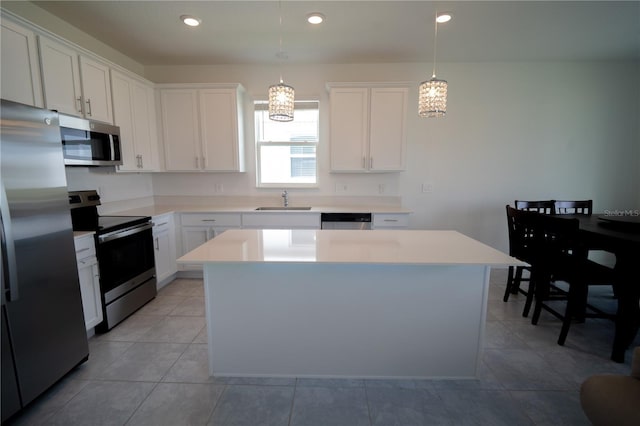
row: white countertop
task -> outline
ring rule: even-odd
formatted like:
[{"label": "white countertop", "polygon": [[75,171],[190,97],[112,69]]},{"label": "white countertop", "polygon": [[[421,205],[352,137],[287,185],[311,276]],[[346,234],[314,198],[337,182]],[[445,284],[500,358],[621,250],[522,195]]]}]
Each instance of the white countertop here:
[{"label": "white countertop", "polygon": [[232,229],[225,232],[178,259],[179,264],[197,264],[223,262],[285,262],[294,263],[305,262],[328,263],[393,264],[427,264],[458,265],[463,264],[501,266],[518,265],[523,267],[527,264],[455,231],[427,230],[376,230],[370,231],[348,230],[270,230]]},{"label": "white countertop", "polygon": [[258,214],[273,213],[301,214],[310,213],[331,213],[338,212],[361,213],[379,213],[377,214],[392,213],[408,214],[412,211],[406,208],[391,206],[314,206],[309,210],[265,210],[259,211],[255,209],[259,206],[221,206],[199,205],[154,205],[152,206],[143,207],[121,211],[114,213],[110,213],[110,215],[150,216],[157,216],[169,213],[232,213],[254,213]]}]

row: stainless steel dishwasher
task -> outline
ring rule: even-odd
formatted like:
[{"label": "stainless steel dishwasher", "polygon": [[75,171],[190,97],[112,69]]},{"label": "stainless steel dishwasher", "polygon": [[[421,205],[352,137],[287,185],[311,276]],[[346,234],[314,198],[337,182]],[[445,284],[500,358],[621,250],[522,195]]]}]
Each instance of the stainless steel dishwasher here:
[{"label": "stainless steel dishwasher", "polygon": [[350,229],[355,230],[371,230],[371,225],[372,213],[321,213],[321,229],[341,229],[346,230]]}]

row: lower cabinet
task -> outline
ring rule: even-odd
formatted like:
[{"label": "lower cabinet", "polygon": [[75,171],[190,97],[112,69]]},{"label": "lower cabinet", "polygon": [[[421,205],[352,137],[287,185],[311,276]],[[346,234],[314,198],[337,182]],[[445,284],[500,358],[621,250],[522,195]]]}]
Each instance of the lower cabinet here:
[{"label": "lower cabinet", "polygon": [[170,213],[162,215],[154,216],[152,220],[153,226],[153,234],[154,252],[157,286],[159,288],[165,285],[173,276],[177,271],[177,265],[176,260],[177,256],[174,217],[174,213]]},{"label": "lower cabinet", "polygon": [[[181,256],[203,244],[228,229],[237,229],[241,227],[241,217],[240,213],[183,213],[181,216],[181,241],[182,245]],[[181,265],[180,270],[202,270],[201,265]]]},{"label": "lower cabinet", "polygon": [[407,229],[409,224],[409,213],[374,213],[372,220],[372,229]]},{"label": "lower cabinet", "polygon": [[298,212],[276,213],[254,212],[242,213],[242,227],[252,229],[320,229],[320,213],[312,212],[306,212],[302,213]]},{"label": "lower cabinet", "polygon": [[93,234],[87,234],[75,238],[76,255],[81,293],[86,329],[90,330],[103,321],[103,315],[101,303],[98,262],[97,261]]}]

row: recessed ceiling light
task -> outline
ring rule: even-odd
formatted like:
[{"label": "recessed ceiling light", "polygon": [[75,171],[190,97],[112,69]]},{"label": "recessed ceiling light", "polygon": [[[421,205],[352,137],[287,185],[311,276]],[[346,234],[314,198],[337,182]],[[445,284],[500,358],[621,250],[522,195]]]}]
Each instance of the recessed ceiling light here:
[{"label": "recessed ceiling light", "polygon": [[436,22],[440,23],[444,23],[449,22],[452,18],[452,14],[449,12],[441,12],[443,13],[438,13],[436,18]]},{"label": "recessed ceiling light", "polygon": [[315,12],[308,15],[307,16],[307,21],[312,24],[316,25],[322,23],[326,17],[322,14],[317,12]]},{"label": "recessed ceiling light", "polygon": [[183,22],[185,24],[192,27],[196,27],[200,25],[201,24],[201,20],[200,19],[190,15],[184,15],[180,16],[180,18]]}]

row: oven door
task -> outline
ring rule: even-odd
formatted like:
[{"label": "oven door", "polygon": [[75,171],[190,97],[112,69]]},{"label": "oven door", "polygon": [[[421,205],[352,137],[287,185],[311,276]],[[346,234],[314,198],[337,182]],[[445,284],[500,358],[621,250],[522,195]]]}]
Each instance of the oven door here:
[{"label": "oven door", "polygon": [[97,236],[97,250],[100,274],[101,291],[104,297],[104,303],[107,304],[155,276],[155,269],[152,226],[149,222],[139,225],[103,234]]}]

